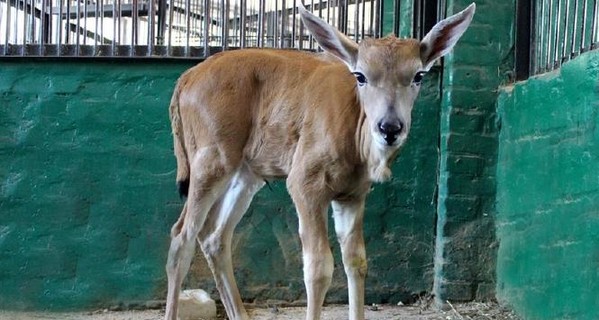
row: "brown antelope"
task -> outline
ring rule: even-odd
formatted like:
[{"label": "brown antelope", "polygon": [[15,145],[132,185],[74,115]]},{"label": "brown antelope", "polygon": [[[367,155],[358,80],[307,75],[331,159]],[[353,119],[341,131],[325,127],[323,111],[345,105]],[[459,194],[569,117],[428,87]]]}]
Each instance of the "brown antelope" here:
[{"label": "brown antelope", "polygon": [[178,81],[170,105],[177,169],[177,182],[180,192],[188,197],[179,219],[172,228],[172,237],[166,268],[168,279],[166,319],[175,320],[177,316],[177,303],[182,281],[188,272],[197,239],[213,273],[217,288],[229,319],[248,319],[233,274],[231,243],[234,229],[246,211],[254,195],[270,179],[284,179],[298,214],[307,302],[307,319],[318,319],[333,272],[333,259],[327,236],[327,208],[332,205],[336,235],[341,247],[349,294],[349,320],[364,319],[364,282],[367,266],[362,229],[365,200],[372,183],[388,180],[391,175],[390,166],[407,137],[411,124],[411,111],[423,77],[437,59],[449,52],[470,24],[476,7],[472,3],[467,9],[436,24],[422,41],[391,37],[364,40],[359,45],[300,6],[299,11],[304,24],[325,52],[320,54],[289,50],[249,49],[219,53],[185,72]]}]

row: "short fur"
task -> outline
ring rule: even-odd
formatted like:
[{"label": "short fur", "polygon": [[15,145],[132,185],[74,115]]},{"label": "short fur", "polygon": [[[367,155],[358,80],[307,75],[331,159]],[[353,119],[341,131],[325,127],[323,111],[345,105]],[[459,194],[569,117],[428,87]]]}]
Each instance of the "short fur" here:
[{"label": "short fur", "polygon": [[[166,320],[176,320],[177,302],[182,280],[187,274],[197,239],[211,268],[229,319],[248,319],[234,279],[231,258],[231,241],[233,230],[245,212],[256,192],[270,179],[284,179],[298,212],[308,304],[307,319],[319,319],[325,294],[331,281],[333,262],[327,235],[327,208],[332,205],[336,231],[348,280],[350,310],[348,319],[361,320],[364,316],[364,279],[367,267],[362,229],[365,199],[372,183],[390,179],[391,165],[410,130],[412,107],[420,86],[413,81],[416,74],[425,71],[439,53],[422,48],[447,48],[447,44],[429,43],[394,38],[365,40],[359,46],[322,21],[300,8],[305,24],[329,55],[288,50],[250,49],[219,53],[185,72],[178,81],[170,105],[170,113],[177,164],[177,181],[180,193],[189,196],[180,217],[173,227],[167,265],[168,285]],[[439,28],[435,32],[448,33],[429,37],[455,43],[471,19],[474,10],[471,6],[461,19],[450,17],[449,29]],[[382,139],[379,123],[390,120],[401,122],[401,132],[393,139]],[[369,83],[358,85],[352,72],[361,72]]]}]

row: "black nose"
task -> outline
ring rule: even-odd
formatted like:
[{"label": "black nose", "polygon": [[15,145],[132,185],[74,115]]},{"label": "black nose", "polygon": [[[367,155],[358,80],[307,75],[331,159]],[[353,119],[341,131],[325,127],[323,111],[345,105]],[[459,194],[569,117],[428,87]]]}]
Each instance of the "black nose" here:
[{"label": "black nose", "polygon": [[392,145],[396,141],[402,130],[403,126],[399,119],[384,119],[378,124],[378,128],[388,145]]}]

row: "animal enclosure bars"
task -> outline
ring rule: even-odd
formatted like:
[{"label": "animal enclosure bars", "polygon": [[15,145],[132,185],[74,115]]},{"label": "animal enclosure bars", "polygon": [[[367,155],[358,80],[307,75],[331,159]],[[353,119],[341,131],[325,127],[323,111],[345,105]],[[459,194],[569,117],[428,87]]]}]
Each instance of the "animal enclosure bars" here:
[{"label": "animal enclosure bars", "polygon": [[[314,50],[318,47],[315,42],[302,26],[297,9],[299,0],[0,0],[0,56],[164,57],[206,57],[212,53],[231,48],[257,47],[290,48]],[[400,10],[402,6],[400,0],[304,0],[305,7],[357,41],[367,37],[377,37],[383,35],[382,20],[386,11],[393,22],[393,30],[399,30]],[[409,4],[408,8],[423,13],[425,8],[424,1],[420,0]],[[436,12],[432,22],[437,21]]]},{"label": "animal enclosure bars", "polygon": [[573,58],[582,53],[599,47],[599,0],[519,0],[517,16],[516,71],[518,79],[524,79],[533,74],[538,74],[556,69],[564,62]]}]

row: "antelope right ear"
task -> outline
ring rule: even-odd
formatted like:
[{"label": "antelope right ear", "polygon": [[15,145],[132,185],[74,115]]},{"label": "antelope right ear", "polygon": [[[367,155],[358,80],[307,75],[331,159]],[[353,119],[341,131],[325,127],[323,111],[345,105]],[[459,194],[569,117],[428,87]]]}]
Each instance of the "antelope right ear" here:
[{"label": "antelope right ear", "polygon": [[347,37],[326,22],[307,11],[303,4],[300,2],[298,6],[301,18],[304,24],[318,43],[322,49],[340,59],[347,64],[350,69],[354,69],[357,61],[358,49],[358,44]]},{"label": "antelope right ear", "polygon": [[448,53],[454,46],[469,26],[472,20],[476,6],[474,2],[461,12],[460,12],[437,23],[425,37],[421,42],[421,58],[425,70],[429,70],[437,59]]}]

